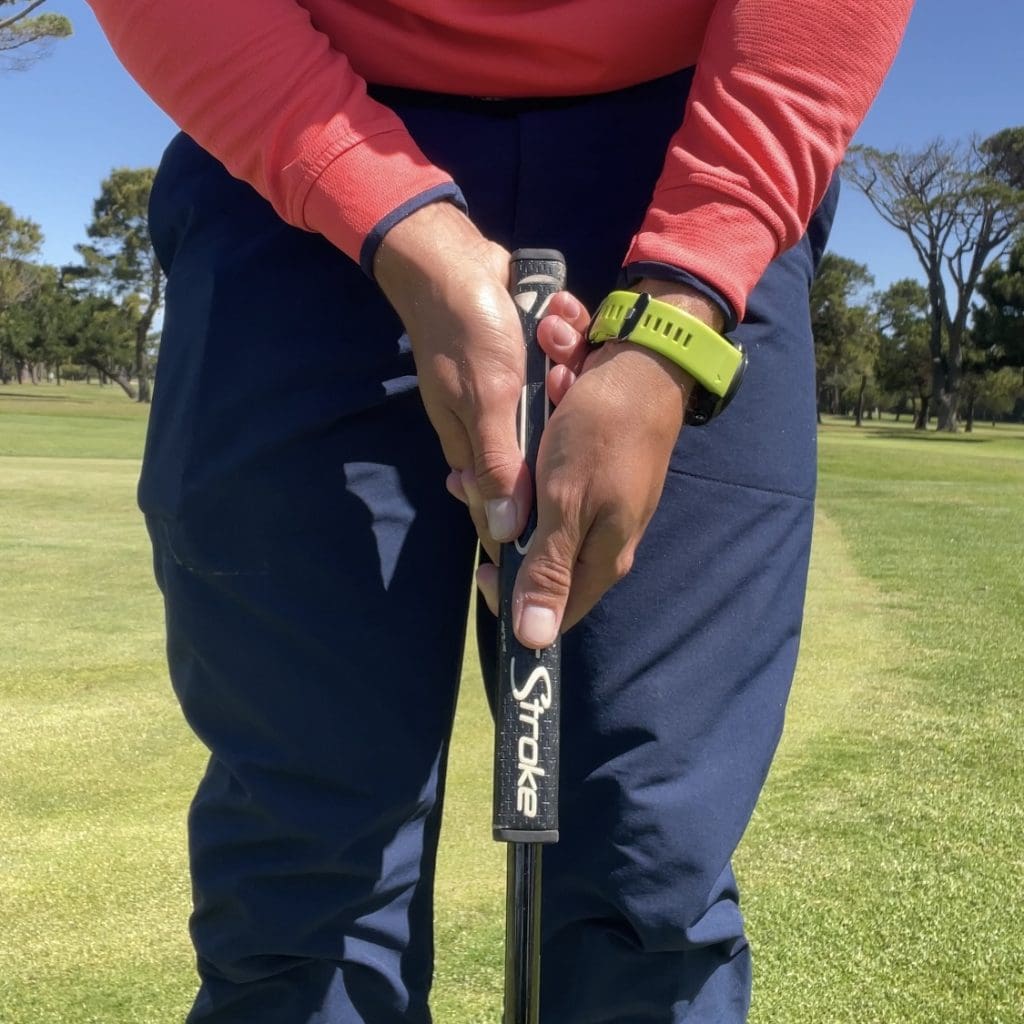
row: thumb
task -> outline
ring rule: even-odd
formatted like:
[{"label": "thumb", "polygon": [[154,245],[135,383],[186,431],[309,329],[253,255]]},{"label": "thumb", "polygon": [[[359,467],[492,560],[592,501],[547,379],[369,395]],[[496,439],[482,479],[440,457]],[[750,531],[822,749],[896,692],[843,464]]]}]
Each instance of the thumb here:
[{"label": "thumb", "polygon": [[503,411],[491,409],[478,420],[475,433],[471,435],[474,459],[475,482],[484,506],[489,533],[496,541],[509,541],[517,537],[525,526],[529,511],[532,490],[529,475],[515,430],[516,418],[514,401]]},{"label": "thumb", "polygon": [[529,548],[518,573],[513,599],[513,628],[518,639],[527,647],[538,649],[550,646],[557,638],[571,590],[580,542],[579,535],[573,524],[563,520],[553,505],[549,505],[547,517],[541,509],[538,525],[530,541]]}]

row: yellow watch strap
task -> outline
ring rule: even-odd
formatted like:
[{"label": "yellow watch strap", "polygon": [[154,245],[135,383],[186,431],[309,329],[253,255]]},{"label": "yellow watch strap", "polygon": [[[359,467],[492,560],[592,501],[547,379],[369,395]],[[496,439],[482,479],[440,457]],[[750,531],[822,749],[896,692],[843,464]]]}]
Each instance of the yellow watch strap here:
[{"label": "yellow watch strap", "polygon": [[623,290],[610,293],[602,303],[591,323],[587,339],[595,345],[610,340],[626,340],[650,348],[680,366],[708,391],[719,397],[726,396],[743,360],[743,353],[704,322],[672,305],[641,293]]}]

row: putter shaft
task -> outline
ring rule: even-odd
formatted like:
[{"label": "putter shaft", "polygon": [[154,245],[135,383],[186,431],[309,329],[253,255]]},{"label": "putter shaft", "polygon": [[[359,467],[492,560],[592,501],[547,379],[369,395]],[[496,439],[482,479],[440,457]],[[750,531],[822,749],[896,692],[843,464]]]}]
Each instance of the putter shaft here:
[{"label": "putter shaft", "polygon": [[506,911],[505,990],[503,1024],[537,1024],[539,1018],[540,904],[542,864],[542,844],[513,842],[508,844],[507,865]]}]

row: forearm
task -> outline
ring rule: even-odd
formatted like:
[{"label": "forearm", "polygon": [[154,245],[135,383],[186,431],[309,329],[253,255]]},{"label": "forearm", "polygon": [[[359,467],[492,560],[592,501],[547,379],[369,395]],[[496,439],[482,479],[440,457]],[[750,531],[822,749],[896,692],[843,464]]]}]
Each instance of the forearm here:
[{"label": "forearm", "polygon": [[674,137],[648,213],[625,262],[656,261],[682,267],[718,289],[742,318],[747,296],[771,259],[800,239],[854,133],[869,108],[896,53],[910,10],[912,0],[866,0],[843,4],[828,0],[719,0],[709,24],[682,127]]},{"label": "forearm", "polygon": [[217,4],[201,0],[88,0],[120,60],[157,104],[184,130],[225,165],[232,174],[254,186],[289,224],[321,233],[358,261],[368,234],[395,209],[425,193],[459,198],[450,177],[429,163],[391,110],[367,97],[365,84],[348,62],[312,24],[308,12],[293,0],[218,0]]}]

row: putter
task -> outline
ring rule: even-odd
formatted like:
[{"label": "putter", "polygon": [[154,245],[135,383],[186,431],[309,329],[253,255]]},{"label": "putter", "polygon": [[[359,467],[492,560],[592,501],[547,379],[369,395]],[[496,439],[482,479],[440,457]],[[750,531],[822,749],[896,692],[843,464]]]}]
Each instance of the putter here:
[{"label": "putter", "polygon": [[[560,644],[536,652],[519,644],[512,629],[512,594],[516,576],[537,524],[536,499],[525,528],[515,542],[502,544],[499,571],[498,693],[496,707],[493,838],[508,843],[506,907],[505,983],[503,1024],[537,1024],[539,1012],[540,964],[541,859],[543,845],[558,840],[558,796]],[[561,254],[553,250],[521,249],[512,254],[511,290],[522,323],[526,357],[526,374],[518,416],[520,443],[530,474],[534,475],[542,431],[550,410],[545,383],[549,361],[536,342],[536,329],[551,296],[565,286],[565,263]]]}]

